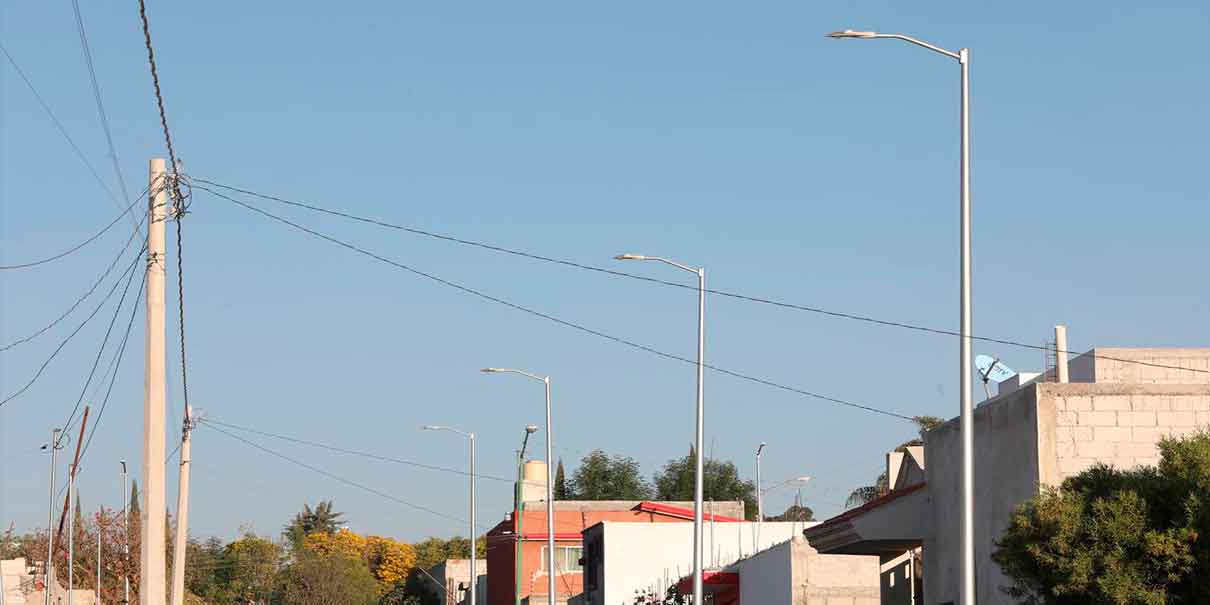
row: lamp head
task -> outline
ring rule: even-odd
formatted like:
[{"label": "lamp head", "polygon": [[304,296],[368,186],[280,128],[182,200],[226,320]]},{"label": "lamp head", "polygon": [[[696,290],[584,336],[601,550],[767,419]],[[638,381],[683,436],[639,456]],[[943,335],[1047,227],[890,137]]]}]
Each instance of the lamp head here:
[{"label": "lamp head", "polygon": [[436,425],[424,425],[423,427],[422,425],[422,430],[428,430],[432,431],[437,430],[442,430],[444,427]]},{"label": "lamp head", "polygon": [[524,428],[528,434],[532,434],[536,433],[539,429],[536,425],[528,425]]},{"label": "lamp head", "polygon": [[827,37],[834,38],[850,38],[869,39],[877,36],[877,32],[867,31],[844,30],[842,31],[837,31],[827,34]]},{"label": "lamp head", "polygon": [[809,476],[801,476],[796,478],[795,477],[794,481],[800,483],[804,483],[808,482],[813,478]]},{"label": "lamp head", "polygon": [[489,367],[487,368],[482,368],[480,371],[484,373],[498,373],[502,371],[500,368]]},{"label": "lamp head", "polygon": [[621,254],[614,257],[617,260],[647,260],[647,256],[632,254]]}]

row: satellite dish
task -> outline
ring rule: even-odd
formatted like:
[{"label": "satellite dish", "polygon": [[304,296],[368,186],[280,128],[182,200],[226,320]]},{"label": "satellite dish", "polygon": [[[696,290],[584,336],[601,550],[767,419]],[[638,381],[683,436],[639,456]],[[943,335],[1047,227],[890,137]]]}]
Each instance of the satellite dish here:
[{"label": "satellite dish", "polygon": [[985,383],[990,380],[997,382],[1002,382],[1017,374],[1016,372],[1002,363],[999,359],[984,355],[977,355],[975,361],[975,365],[980,375]]},{"label": "satellite dish", "polygon": [[986,355],[977,355],[975,361],[975,365],[982,381],[987,399],[991,399],[990,390],[988,386],[989,380],[994,380],[998,383],[1008,379],[1017,374],[1007,366],[1002,364],[998,358],[994,358]]}]

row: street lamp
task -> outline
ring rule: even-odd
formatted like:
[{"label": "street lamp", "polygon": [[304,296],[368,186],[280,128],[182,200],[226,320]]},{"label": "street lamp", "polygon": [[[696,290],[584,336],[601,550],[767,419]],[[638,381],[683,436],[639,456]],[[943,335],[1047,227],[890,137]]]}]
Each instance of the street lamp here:
[{"label": "street lamp", "polygon": [[760,489],[761,481],[761,455],[763,450],[768,444],[762,441],[758,447],[755,454],[756,464],[756,475],[758,518],[758,524],[762,522],[764,517],[763,510],[763,503],[762,490]]},{"label": "street lamp", "polygon": [[468,439],[470,450],[470,460],[469,464],[470,474],[470,516],[469,520],[470,534],[469,590],[470,594],[469,604],[478,605],[476,598],[477,575],[476,558],[477,547],[475,517],[476,498],[475,481],[475,436],[473,432],[466,432],[455,428],[436,425],[425,425],[421,429],[431,431],[446,431],[460,435]]},{"label": "street lamp", "polygon": [[480,370],[485,373],[509,373],[518,374],[544,383],[545,391],[546,451],[546,465],[547,535],[548,557],[548,594],[549,602],[553,604],[556,600],[555,580],[556,566],[554,519],[554,510],[552,448],[553,436],[551,424],[551,381],[549,376],[539,376],[525,371],[508,368],[496,368],[490,367]]},{"label": "street lamp", "polygon": [[960,382],[962,462],[961,469],[961,604],[975,605],[974,540],[973,402],[971,388],[971,206],[970,181],[969,78],[970,51],[964,47],[956,53],[902,34],[886,34],[869,31],[844,30],[827,34],[833,38],[882,39],[896,39],[922,47],[958,61],[960,66],[961,98],[960,123]]},{"label": "street lamp", "polygon": [[695,274],[698,278],[698,336],[695,462],[693,565],[693,603],[697,605],[703,602],[703,578],[702,535],[704,455],[704,393],[703,389],[705,333],[704,314],[705,292],[705,268],[694,268],[665,258],[631,254],[616,255],[615,260],[657,261]]},{"label": "street lamp", "polygon": [[521,447],[518,452],[517,482],[515,488],[515,528],[516,532],[514,601],[515,605],[521,605],[520,586],[522,571],[523,542],[522,538],[523,534],[523,494],[522,490],[524,457],[530,435],[534,434],[540,429],[535,425],[526,425]]}]

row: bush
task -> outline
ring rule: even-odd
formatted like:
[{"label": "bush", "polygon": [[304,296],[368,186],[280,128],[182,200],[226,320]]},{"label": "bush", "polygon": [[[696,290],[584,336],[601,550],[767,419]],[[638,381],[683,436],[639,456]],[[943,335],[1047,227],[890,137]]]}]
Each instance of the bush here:
[{"label": "bush", "polygon": [[1210,433],[1203,432],[1183,439],[1164,439],[1159,446],[1162,458],[1158,468],[1144,467],[1125,471],[1099,465],[1065,481],[1058,489],[1048,489],[1018,509],[992,557],[1014,582],[1003,591],[1031,605],[1082,605],[1086,604],[1151,605],[1210,603],[1210,515]]}]

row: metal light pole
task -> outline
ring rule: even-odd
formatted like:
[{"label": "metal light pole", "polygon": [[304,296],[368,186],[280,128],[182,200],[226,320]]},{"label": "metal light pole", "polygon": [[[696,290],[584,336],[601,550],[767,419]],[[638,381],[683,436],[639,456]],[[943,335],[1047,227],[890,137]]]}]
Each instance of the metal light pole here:
[{"label": "metal light pole", "polygon": [[518,453],[517,483],[515,487],[515,523],[516,541],[515,554],[514,599],[515,605],[521,605],[520,588],[520,579],[522,574],[523,538],[522,530],[523,520],[523,493],[522,489],[524,457],[530,435],[538,431],[538,427],[534,425],[527,425],[522,445]]},{"label": "metal light pole", "polygon": [[128,513],[127,509],[129,497],[129,491],[127,486],[128,478],[126,460],[120,460],[122,471],[122,504],[123,526],[123,568],[124,590],[123,605],[129,605],[129,591],[130,587],[129,578],[129,534]]},{"label": "metal light pole", "polygon": [[52,431],[52,437],[49,444],[51,456],[51,460],[49,476],[49,491],[48,536],[48,552],[44,571],[45,585],[45,605],[51,605],[52,599],[52,585],[55,581],[53,575],[54,531],[55,487],[55,473],[57,461],[57,452],[60,448],[59,437],[61,429],[55,427]]},{"label": "metal light pole", "polygon": [[757,504],[758,510],[758,529],[764,518],[763,509],[763,500],[761,486],[761,457],[762,451],[768,444],[761,441],[755,453],[756,467]]},{"label": "metal light pole", "polygon": [[846,30],[827,34],[834,38],[879,39],[896,39],[916,45],[956,60],[960,64],[961,96],[960,125],[960,325],[960,391],[961,419],[960,424],[962,448],[961,465],[961,576],[960,604],[974,605],[976,601],[974,542],[973,402],[971,388],[971,330],[972,316],[971,293],[971,229],[969,79],[970,52],[965,47],[956,52],[944,49],[902,34],[884,34],[875,32]]},{"label": "metal light pole", "polygon": [[698,278],[698,337],[695,457],[694,512],[693,567],[693,603],[697,605],[703,603],[703,558],[702,554],[703,538],[703,522],[704,430],[704,359],[705,337],[704,309],[705,303],[705,269],[691,267],[665,258],[631,254],[616,255],[615,260],[657,261],[695,274]]},{"label": "metal light pole", "polygon": [[69,474],[67,493],[68,507],[68,553],[67,562],[68,574],[67,597],[68,605],[74,605],[74,524],[75,512],[74,508],[75,500],[75,470],[74,465],[72,470]]},{"label": "metal light pole", "polygon": [[473,432],[466,432],[452,427],[433,425],[424,425],[423,430],[452,432],[467,438],[469,442],[470,452],[469,464],[470,474],[470,511],[469,524],[470,530],[469,587],[469,605],[478,605],[476,598],[477,573],[476,560],[476,552],[477,548],[476,537],[475,511],[476,503],[475,478],[475,436]]},{"label": "metal light pole", "polygon": [[551,380],[549,376],[540,376],[520,370],[507,368],[485,368],[480,371],[487,373],[512,373],[521,375],[544,383],[545,391],[546,451],[546,468],[547,478],[546,485],[547,517],[548,575],[548,596],[550,605],[554,605],[556,600],[555,578],[556,570],[555,559],[556,561],[554,522],[553,469],[552,460],[553,436],[551,421]]}]

